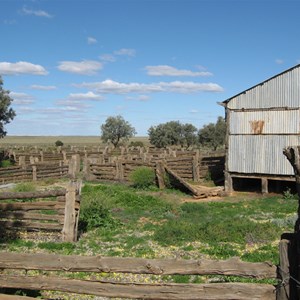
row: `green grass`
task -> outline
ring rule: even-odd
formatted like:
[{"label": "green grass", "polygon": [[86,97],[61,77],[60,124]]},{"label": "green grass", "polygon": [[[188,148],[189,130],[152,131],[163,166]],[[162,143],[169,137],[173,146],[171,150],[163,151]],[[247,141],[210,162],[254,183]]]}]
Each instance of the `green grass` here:
[{"label": "green grass", "polygon": [[[292,232],[296,217],[298,202],[294,197],[279,196],[252,198],[240,193],[240,198],[227,197],[221,202],[181,202],[181,198],[189,199],[187,195],[171,190],[164,191],[149,189],[139,189],[117,184],[98,184],[86,183],[82,190],[80,223],[86,225],[80,227],[80,237],[77,243],[57,243],[38,241],[24,241],[20,239],[0,243],[0,250],[26,252],[41,251],[50,253],[113,256],[128,257],[200,259],[204,257],[214,259],[228,259],[236,256],[245,261],[254,262],[263,262],[268,261],[274,264],[278,264],[278,245],[282,232]],[[201,282],[207,280],[197,276],[176,276],[166,276],[165,280],[172,282],[191,283]],[[236,277],[230,276],[217,278],[215,275],[214,280],[237,281]]]}]

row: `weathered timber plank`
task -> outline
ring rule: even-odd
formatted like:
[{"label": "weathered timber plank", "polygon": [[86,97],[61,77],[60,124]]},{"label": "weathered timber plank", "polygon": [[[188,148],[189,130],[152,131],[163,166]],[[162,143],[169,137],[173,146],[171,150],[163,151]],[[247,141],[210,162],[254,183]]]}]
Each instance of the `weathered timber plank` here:
[{"label": "weathered timber plank", "polygon": [[12,295],[0,294],[0,300],[31,300],[35,299],[36,300],[36,298],[26,296]]},{"label": "weathered timber plank", "polygon": [[41,253],[30,254],[28,253],[16,253],[2,252],[0,256],[0,268],[9,269],[25,269],[57,271],[62,270],[73,272],[109,272],[124,273],[145,274],[168,275],[180,274],[185,275],[232,275],[255,278],[276,278],[276,266],[265,263],[252,263],[240,261],[237,257],[226,260],[209,260],[205,259],[199,260],[156,259],[131,258],[115,257],[87,256],[63,255],[56,255]]},{"label": "weathered timber plank", "polygon": [[172,176],[176,179],[186,188],[194,195],[198,195],[198,193],[197,189],[196,189],[191,185],[184,180],[175,172],[169,168],[167,167],[165,167],[166,172]]},{"label": "weathered timber plank", "polygon": [[61,196],[66,194],[66,190],[65,189],[61,189],[59,190],[40,191],[38,192],[4,192],[0,193],[0,200],[12,199],[16,199],[35,198],[41,198],[52,197]]},{"label": "weathered timber plank", "polygon": [[22,228],[28,230],[40,229],[47,230],[55,230],[59,231],[62,230],[62,225],[61,225],[57,223],[46,223],[34,222],[18,220],[16,221],[6,221],[0,220],[0,226],[3,228],[11,229]]},{"label": "weathered timber plank", "polygon": [[4,276],[0,275],[0,286],[8,288],[19,288],[39,290],[53,290],[73,293],[94,295],[108,297],[116,297],[136,299],[151,299],[162,300],[166,299],[195,300],[199,299],[204,300],[250,300],[266,300],[275,299],[274,287],[272,285],[262,284],[229,283],[201,284],[151,284],[123,283],[92,281],[86,281],[70,279],[43,277],[33,277],[25,276],[21,277],[13,276]]},{"label": "weathered timber plank", "polygon": [[37,210],[44,210],[63,209],[65,206],[63,202],[51,201],[42,201],[40,202],[32,202],[12,203],[0,203],[0,210],[5,211],[11,211],[18,210],[22,211]]},{"label": "weathered timber plank", "polygon": [[[13,219],[32,220],[36,220],[55,221],[62,222],[63,220],[62,214],[58,212],[57,211],[56,215],[51,215],[39,213],[26,212],[22,211],[8,211],[4,212],[0,211],[0,218]],[[60,214],[62,215],[57,215]]]}]

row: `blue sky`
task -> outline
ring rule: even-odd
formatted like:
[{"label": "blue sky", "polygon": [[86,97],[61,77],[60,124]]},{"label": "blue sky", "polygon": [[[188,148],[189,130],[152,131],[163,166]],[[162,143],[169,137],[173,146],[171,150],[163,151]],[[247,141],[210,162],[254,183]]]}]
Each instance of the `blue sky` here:
[{"label": "blue sky", "polygon": [[145,136],[150,126],[174,120],[192,124],[199,128],[211,122],[216,122],[218,116],[224,116],[224,108],[216,104],[252,86],[300,63],[300,1],[294,0],[105,0],[0,0],[0,74],[4,82],[4,88],[9,90],[17,116],[6,128],[9,135],[99,135],[101,126],[109,116],[121,115],[135,127],[138,136]]}]

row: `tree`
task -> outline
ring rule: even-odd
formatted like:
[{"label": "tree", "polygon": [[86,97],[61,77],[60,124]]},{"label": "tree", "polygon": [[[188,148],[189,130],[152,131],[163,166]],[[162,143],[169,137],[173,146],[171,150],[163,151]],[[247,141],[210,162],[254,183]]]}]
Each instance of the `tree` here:
[{"label": "tree", "polygon": [[56,148],[57,147],[65,145],[64,144],[61,140],[57,140],[55,143]]},{"label": "tree", "polygon": [[172,121],[160,124],[156,126],[151,126],[148,131],[150,143],[160,148],[173,145],[179,145],[183,146],[185,145],[189,146],[196,143],[196,134],[197,128],[190,124],[182,124],[178,121]]},{"label": "tree", "polygon": [[189,147],[196,144],[197,142],[197,134],[196,136],[197,129],[194,125],[186,123],[187,124],[184,124],[182,128],[183,130],[183,136],[186,146]]},{"label": "tree", "polygon": [[10,123],[10,121],[16,116],[15,112],[10,106],[13,100],[9,95],[9,91],[3,89],[2,84],[3,86],[3,82],[1,76],[0,77],[0,138],[2,138],[7,135],[5,134],[7,133],[5,130],[4,125]]},{"label": "tree", "polygon": [[209,123],[208,125],[204,125],[202,129],[200,129],[198,133],[199,141],[200,145],[208,147],[214,149],[212,150],[217,150],[217,148],[224,145],[225,144],[226,128],[226,123],[224,118],[220,116],[219,116],[217,121],[214,125],[214,123]]},{"label": "tree", "polygon": [[115,117],[108,117],[105,122],[105,123],[101,125],[101,139],[105,142],[110,142],[116,147],[121,141],[125,141],[132,137],[136,134],[135,128],[131,126],[129,122],[124,120],[125,119],[121,116],[119,115]]}]

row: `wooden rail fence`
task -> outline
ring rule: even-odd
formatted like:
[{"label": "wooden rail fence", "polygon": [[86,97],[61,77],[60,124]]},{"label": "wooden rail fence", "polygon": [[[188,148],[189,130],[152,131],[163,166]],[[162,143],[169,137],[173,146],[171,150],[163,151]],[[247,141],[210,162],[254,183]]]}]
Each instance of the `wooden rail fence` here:
[{"label": "wooden rail fence", "polygon": [[[0,267],[3,271],[0,276],[0,287],[7,288],[39,290],[48,290],[107,297],[115,297],[135,299],[178,299],[182,300],[193,299],[223,299],[255,300],[262,299],[276,299],[275,287],[271,284],[237,283],[223,283],[187,284],[163,283],[146,283],[130,282],[126,279],[126,273],[139,274],[166,275],[229,275],[260,279],[267,278],[276,278],[276,267],[267,263],[253,263],[243,262],[236,258],[223,261],[209,260],[204,259],[195,260],[159,259],[125,258],[93,256],[70,256],[47,254],[27,254],[2,252],[0,256]],[[123,282],[119,282],[100,279],[94,273],[125,273]],[[85,280],[70,279],[72,272],[85,272],[90,273]],[[25,274],[12,275],[11,270],[26,270]],[[45,271],[59,271],[58,275],[51,275]],[[37,270],[36,275],[30,274],[29,270]]]},{"label": "wooden rail fence", "polygon": [[61,232],[61,240],[66,241],[73,242],[77,240],[78,221],[79,217],[80,203],[80,183],[72,181],[70,181],[66,189],[53,190],[33,192],[4,192],[0,193],[0,218],[1,234],[4,236],[11,232],[18,235],[18,232],[27,231],[52,231]]},{"label": "wooden rail fence", "polygon": [[[66,166],[75,154],[80,157],[82,162],[87,160],[90,164],[95,165],[91,168],[96,170],[95,177],[99,180],[114,180],[118,176],[115,164],[121,162],[120,168],[124,168],[124,179],[126,180],[130,168],[134,169],[143,163],[145,166],[150,165],[154,167],[159,161],[162,161],[179,176],[185,180],[191,180],[197,182],[206,178],[218,179],[223,178],[224,162],[224,156],[217,153],[204,153],[198,150],[182,150],[168,148],[162,149],[151,147],[122,147],[115,149],[106,148],[96,150],[70,151],[65,150],[54,152],[36,151],[32,153],[28,152],[21,152],[11,151],[10,156],[20,165],[25,169],[27,165],[42,164],[58,164]],[[108,173],[112,171],[114,175]]]}]

